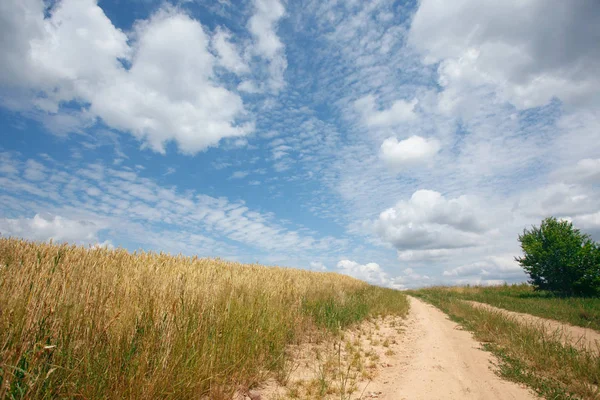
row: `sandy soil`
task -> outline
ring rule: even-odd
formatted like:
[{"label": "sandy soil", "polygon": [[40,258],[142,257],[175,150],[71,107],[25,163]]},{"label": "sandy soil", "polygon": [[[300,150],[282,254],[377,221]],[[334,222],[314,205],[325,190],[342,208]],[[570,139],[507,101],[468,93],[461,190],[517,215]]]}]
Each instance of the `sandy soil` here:
[{"label": "sandy soil", "polygon": [[[449,319],[444,313],[432,306],[414,298],[410,298],[411,304],[411,313],[408,319],[403,348],[398,354],[400,363],[396,368],[382,372],[380,378],[371,385],[371,390],[381,391],[380,399],[533,399],[537,398],[531,391],[517,384],[503,380],[491,370],[493,357],[490,353],[482,350],[480,343],[474,340],[471,334]],[[385,379],[389,384],[381,384]]]},{"label": "sandy soil", "polygon": [[569,343],[576,347],[599,353],[600,353],[600,332],[592,329],[574,326],[554,320],[534,316],[529,314],[514,312],[492,306],[488,304],[471,301],[466,301],[471,305],[489,310],[500,312],[505,315],[514,318],[519,322],[528,324],[539,325],[556,334],[559,339],[564,343]]},{"label": "sandy soil", "polygon": [[[297,346],[291,346],[289,352],[292,360],[288,374],[282,379],[271,379],[261,388],[239,398],[247,400],[276,400],[293,398],[298,399],[353,399],[380,398],[382,387],[391,382],[386,371],[395,369],[405,357],[397,354],[404,347],[406,320],[399,317],[387,317],[362,323],[358,327],[344,332],[343,337],[330,341],[315,341]],[[327,381],[326,388],[322,386],[323,378]]]},{"label": "sandy soil", "polygon": [[[370,364],[363,370],[370,371],[369,376],[359,378],[356,384],[357,390],[351,396],[342,398],[361,399],[404,399],[408,400],[461,399],[537,399],[533,392],[520,385],[503,380],[493,372],[493,355],[481,349],[481,344],[474,340],[471,334],[449,319],[443,312],[415,298],[410,298],[411,310],[407,319],[389,319],[375,324],[365,325],[348,334],[348,339],[362,348],[361,353],[370,355]],[[314,349],[307,351],[300,351],[302,367],[293,372],[286,389],[273,383],[254,393],[253,399],[318,398],[312,395],[297,393],[290,397],[289,387],[294,387],[294,381],[301,383],[296,386],[307,387],[311,374],[310,354]],[[340,398],[339,394],[331,393],[327,398]]]}]

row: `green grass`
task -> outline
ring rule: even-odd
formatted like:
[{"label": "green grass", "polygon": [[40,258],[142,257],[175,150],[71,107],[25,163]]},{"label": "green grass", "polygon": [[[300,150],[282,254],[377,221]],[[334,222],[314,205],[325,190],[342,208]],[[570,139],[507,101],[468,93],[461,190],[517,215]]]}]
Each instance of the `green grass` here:
[{"label": "green grass", "polygon": [[407,296],[397,291],[376,287],[343,275],[235,263],[219,260],[141,252],[131,253],[124,250],[89,249],[73,246],[34,243],[15,239],[0,239],[0,399],[47,398],[123,399],[192,398],[231,399],[234,392],[254,387],[270,376],[277,376],[288,367],[288,347],[315,336],[326,337],[356,322],[383,314],[405,315],[408,310]]},{"label": "green grass", "polygon": [[462,294],[457,295],[460,288],[430,288],[409,293],[433,304],[473,333],[478,340],[484,343],[485,347],[496,355],[499,361],[498,371],[505,378],[526,384],[542,396],[549,399],[570,399],[574,398],[593,399],[600,399],[600,359],[597,353],[579,350],[569,345],[562,344],[554,331],[545,331],[542,327],[521,324],[499,312],[481,309],[464,302]]},{"label": "green grass", "polygon": [[397,291],[385,289],[374,290],[370,287],[365,289],[359,290],[346,296],[342,303],[333,292],[330,296],[326,296],[319,298],[305,298],[303,302],[302,309],[303,313],[311,316],[313,321],[319,326],[327,329],[333,332],[346,328],[350,325],[361,321],[368,317],[372,317],[388,315],[392,314],[397,315],[404,315],[407,305],[405,302],[405,296],[400,302]]},{"label": "green grass", "polygon": [[452,296],[465,300],[471,300],[489,304],[507,310],[524,313],[565,322],[573,325],[600,330],[600,298],[566,297],[556,296],[548,292],[534,291],[532,287],[526,284],[508,285],[487,287],[473,286],[437,288],[441,290],[446,290],[452,293]]}]

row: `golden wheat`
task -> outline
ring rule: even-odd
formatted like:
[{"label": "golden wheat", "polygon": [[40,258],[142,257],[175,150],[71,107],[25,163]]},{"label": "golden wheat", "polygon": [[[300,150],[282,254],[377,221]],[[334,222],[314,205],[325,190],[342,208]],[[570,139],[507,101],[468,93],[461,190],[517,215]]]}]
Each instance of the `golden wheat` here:
[{"label": "golden wheat", "polygon": [[376,314],[405,314],[408,308],[405,297],[396,291],[375,287],[343,275],[235,263],[222,260],[142,252],[129,253],[125,250],[89,249],[74,246],[36,243],[15,239],[0,239],[0,398],[45,398],[68,397],[95,398],[227,398],[236,390],[251,387],[262,381],[268,373],[282,370],[286,361],[286,346],[303,340],[306,333],[319,327],[336,329]]}]

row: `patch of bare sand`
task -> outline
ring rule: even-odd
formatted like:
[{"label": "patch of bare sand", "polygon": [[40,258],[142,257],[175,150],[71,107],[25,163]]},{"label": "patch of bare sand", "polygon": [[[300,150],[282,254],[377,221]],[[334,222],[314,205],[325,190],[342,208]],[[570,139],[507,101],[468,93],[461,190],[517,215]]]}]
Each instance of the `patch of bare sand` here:
[{"label": "patch of bare sand", "polygon": [[[387,385],[390,378],[387,372],[399,364],[398,352],[403,346],[402,340],[406,322],[401,317],[387,317],[361,323],[358,327],[346,331],[337,339],[303,344],[290,348],[290,360],[287,373],[277,379],[270,379],[262,389],[253,392],[254,397],[260,396],[260,400],[273,399],[354,399],[381,398],[381,385]],[[378,382],[376,390],[371,388],[374,382]]]},{"label": "patch of bare sand", "polygon": [[499,312],[506,316],[512,317],[519,322],[536,326],[541,326],[549,332],[555,335],[557,339],[566,344],[570,344],[577,348],[597,353],[600,353],[600,332],[595,330],[571,325],[554,320],[539,317],[524,313],[510,311],[489,305],[489,304],[472,301],[465,301],[473,306],[489,310]]},{"label": "patch of bare sand", "polygon": [[262,389],[254,391],[246,399],[258,400],[277,399],[404,399],[408,400],[459,399],[511,399],[528,400],[537,398],[531,391],[520,385],[503,380],[491,370],[493,356],[482,349],[469,332],[463,330],[438,309],[411,297],[411,310],[407,319],[391,318],[365,323],[351,331],[345,332],[343,339],[334,343],[328,342],[306,344],[293,349],[291,354],[295,361],[283,379],[269,381]]}]

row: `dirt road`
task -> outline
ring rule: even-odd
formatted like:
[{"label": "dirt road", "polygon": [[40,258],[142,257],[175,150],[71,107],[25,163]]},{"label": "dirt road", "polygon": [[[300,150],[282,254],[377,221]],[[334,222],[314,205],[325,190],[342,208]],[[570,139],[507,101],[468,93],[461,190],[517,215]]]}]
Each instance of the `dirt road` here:
[{"label": "dirt road", "polygon": [[376,380],[370,384],[368,389],[373,398],[386,399],[428,399],[537,399],[531,391],[517,384],[502,380],[490,369],[492,356],[489,352],[480,349],[481,345],[473,339],[470,333],[461,329],[459,325],[449,320],[445,314],[434,307],[414,298],[410,298],[411,304],[411,311],[406,323],[406,330],[402,341],[397,348],[397,353],[391,361],[394,367],[384,369]]},{"label": "dirt road", "polygon": [[546,329],[547,331],[556,335],[557,339],[564,343],[568,343],[578,348],[593,352],[600,353],[600,333],[595,330],[571,325],[557,321],[538,317],[528,314],[509,311],[486,304],[473,301],[466,301],[471,305],[488,310],[499,312],[507,316],[514,318],[518,322],[535,326],[540,326]]}]

